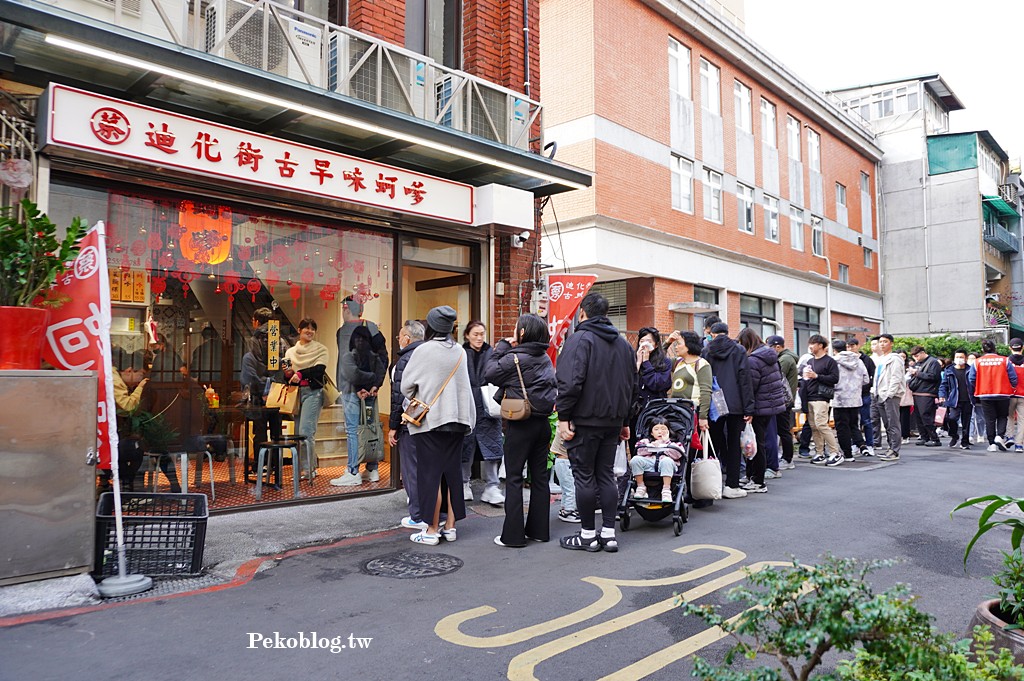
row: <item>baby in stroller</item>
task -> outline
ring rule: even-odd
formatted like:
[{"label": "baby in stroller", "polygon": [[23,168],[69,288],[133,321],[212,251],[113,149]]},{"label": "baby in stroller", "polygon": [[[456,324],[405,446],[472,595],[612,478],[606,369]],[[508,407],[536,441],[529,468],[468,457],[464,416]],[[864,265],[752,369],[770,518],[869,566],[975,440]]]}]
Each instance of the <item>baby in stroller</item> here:
[{"label": "baby in stroller", "polygon": [[634,499],[648,499],[648,493],[644,481],[644,473],[658,472],[663,480],[661,502],[673,503],[671,482],[678,469],[678,463],[686,453],[686,448],[683,444],[672,441],[668,422],[662,418],[656,418],[652,421],[650,438],[639,440],[636,444],[636,454],[630,461],[630,469],[637,486]]}]

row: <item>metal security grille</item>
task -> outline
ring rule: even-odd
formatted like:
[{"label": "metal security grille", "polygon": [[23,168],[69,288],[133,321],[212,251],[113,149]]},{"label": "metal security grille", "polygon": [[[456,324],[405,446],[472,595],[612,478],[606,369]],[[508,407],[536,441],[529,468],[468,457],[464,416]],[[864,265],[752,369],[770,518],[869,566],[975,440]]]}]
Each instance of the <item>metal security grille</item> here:
[{"label": "metal security grille", "polygon": [[601,294],[609,301],[609,310],[608,315],[609,319],[616,328],[622,330],[627,329],[627,284],[626,280],[594,283],[591,290]]}]

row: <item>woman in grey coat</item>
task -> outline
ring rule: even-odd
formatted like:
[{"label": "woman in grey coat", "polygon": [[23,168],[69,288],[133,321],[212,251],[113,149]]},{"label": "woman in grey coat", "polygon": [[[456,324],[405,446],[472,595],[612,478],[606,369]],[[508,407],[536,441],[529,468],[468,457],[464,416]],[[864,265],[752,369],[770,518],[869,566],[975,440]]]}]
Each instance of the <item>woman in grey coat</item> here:
[{"label": "woman in grey coat", "polygon": [[463,493],[466,501],[473,501],[473,493],[470,483],[472,464],[479,450],[481,460],[481,476],[485,482],[485,488],[481,496],[481,501],[496,506],[504,504],[504,496],[499,487],[499,471],[503,454],[501,418],[492,417],[484,402],[484,396],[481,389],[487,382],[484,378],[484,368],[492,356],[493,349],[485,342],[486,328],[482,322],[474,320],[469,322],[465,328],[463,346],[467,356],[467,367],[476,405],[476,420],[473,432],[467,435],[463,442],[462,467]]},{"label": "woman in grey coat", "polygon": [[[447,305],[431,309],[427,316],[427,338],[413,354],[403,372],[401,389],[406,398],[419,400],[430,407],[418,426],[409,422],[409,431],[417,452],[417,485],[422,520],[428,523],[428,527],[410,537],[413,542],[436,546],[442,538],[448,541],[456,541],[455,522],[466,515],[464,499],[457,492],[461,486],[461,457],[463,437],[471,431],[476,419],[475,403],[467,369],[465,351],[450,337],[456,321],[456,311]],[[448,510],[444,527],[439,527],[443,501]]]}]

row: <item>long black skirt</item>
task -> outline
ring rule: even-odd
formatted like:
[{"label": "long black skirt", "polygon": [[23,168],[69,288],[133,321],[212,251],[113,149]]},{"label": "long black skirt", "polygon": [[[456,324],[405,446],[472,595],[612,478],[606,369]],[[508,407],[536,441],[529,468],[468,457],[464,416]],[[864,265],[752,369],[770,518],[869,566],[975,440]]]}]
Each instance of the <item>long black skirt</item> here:
[{"label": "long black skirt", "polygon": [[[434,430],[411,435],[415,443],[417,458],[416,462],[418,495],[420,507],[421,519],[429,524],[433,519],[433,513],[440,488],[442,511],[454,516],[456,521],[466,517],[465,503],[462,492],[462,478],[461,461],[464,433],[457,431],[444,431]],[[451,490],[451,509],[447,508],[446,498],[448,490]]]}]

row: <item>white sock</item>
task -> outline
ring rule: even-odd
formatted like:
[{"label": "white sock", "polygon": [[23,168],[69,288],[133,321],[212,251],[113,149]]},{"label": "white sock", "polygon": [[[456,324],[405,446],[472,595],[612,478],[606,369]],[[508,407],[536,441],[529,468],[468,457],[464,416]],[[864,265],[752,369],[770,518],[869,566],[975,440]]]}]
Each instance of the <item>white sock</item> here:
[{"label": "white sock", "polygon": [[591,530],[581,529],[580,534],[581,538],[586,539],[592,539],[596,537],[596,530]]},{"label": "white sock", "polygon": [[601,532],[601,537],[605,539],[614,538],[615,536],[615,532],[614,528],[602,527]]}]

